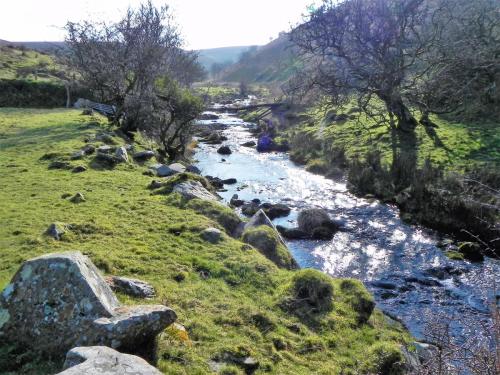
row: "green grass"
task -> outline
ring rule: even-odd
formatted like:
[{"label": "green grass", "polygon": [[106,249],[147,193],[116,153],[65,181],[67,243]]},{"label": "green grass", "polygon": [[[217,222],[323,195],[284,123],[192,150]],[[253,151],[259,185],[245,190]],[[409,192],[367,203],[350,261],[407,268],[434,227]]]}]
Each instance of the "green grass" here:
[{"label": "green grass", "polygon": [[59,80],[52,76],[50,72],[63,70],[63,67],[55,61],[54,57],[50,55],[28,49],[12,48],[5,46],[0,46],[0,79],[23,79],[41,82],[56,82]]},{"label": "green grass", "polygon": [[[121,164],[112,169],[98,168],[91,156],[79,161],[69,161],[73,165],[83,164],[89,168],[86,172],[74,174],[69,170],[48,169],[51,157],[66,160],[71,153],[85,145],[84,139],[93,139],[96,133],[107,130],[103,118],[83,116],[75,110],[0,109],[0,211],[3,215],[0,230],[0,289],[7,284],[23,261],[45,253],[76,250],[88,255],[104,273],[140,278],[153,284],[157,291],[157,298],[147,303],[165,303],[178,313],[178,322],[186,327],[190,340],[170,329],[160,336],[157,355],[159,368],[166,374],[210,374],[208,362],[227,356],[251,355],[261,364],[255,373],[296,374],[352,374],[356,371],[375,372],[384,358],[402,343],[410,339],[400,326],[390,324],[379,311],[375,311],[366,324],[360,324],[349,294],[343,291],[339,280],[334,280],[333,309],[322,317],[319,326],[310,327],[280,307],[281,289],[289,284],[295,272],[278,268],[256,250],[228,236],[215,245],[202,241],[199,233],[209,226],[224,226],[216,221],[232,217],[226,208],[209,207],[195,202],[185,205],[178,195],[153,194],[147,187],[153,178],[142,175],[147,168],[133,163]],[[58,242],[43,234],[51,222],[71,223],[70,232]],[[16,373],[48,373],[61,363],[27,362]],[[240,367],[229,363],[221,373],[244,373]],[[77,205],[68,199],[77,192],[83,193],[86,201]],[[145,302],[120,295],[124,304]],[[8,348],[0,348],[0,359]]]},{"label": "green grass", "polygon": [[[373,120],[364,115],[354,111],[353,105],[348,105],[336,111],[337,116],[343,114],[350,117],[343,121],[331,120],[332,111],[319,106],[313,107],[302,113],[303,117],[288,133],[288,137],[296,139],[296,147],[292,147],[292,156],[305,163],[310,162],[317,164],[321,158],[334,158],[335,153],[342,152],[347,159],[364,159],[371,151],[376,150],[380,152],[385,163],[389,164],[392,158],[390,134],[386,125],[377,126]],[[412,145],[408,142],[402,146],[407,149],[412,148],[416,150],[419,164],[422,165],[427,158],[435,165],[459,171],[474,164],[487,163],[500,164],[500,122],[473,122],[469,121],[459,122],[436,116],[431,116],[432,121],[439,127],[427,128],[420,125],[416,127],[415,138]],[[313,141],[317,147],[300,148],[300,145],[308,145]]]}]

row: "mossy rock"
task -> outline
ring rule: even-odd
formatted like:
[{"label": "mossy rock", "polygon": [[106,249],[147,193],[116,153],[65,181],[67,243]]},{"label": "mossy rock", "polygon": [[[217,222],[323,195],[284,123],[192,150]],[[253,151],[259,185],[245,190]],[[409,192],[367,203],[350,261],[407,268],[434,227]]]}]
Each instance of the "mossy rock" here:
[{"label": "mossy rock", "polygon": [[212,201],[197,199],[193,199],[187,203],[186,207],[191,209],[217,222],[225,229],[228,234],[232,235],[236,230],[242,221],[239,217],[234,211],[220,203]]},{"label": "mossy rock", "polygon": [[367,362],[367,368],[376,369],[375,373],[383,375],[401,375],[407,373],[405,364],[405,360],[401,351],[396,345],[384,343],[376,343],[371,346],[367,354],[368,359]]},{"label": "mossy rock", "polygon": [[330,312],[333,308],[334,285],[331,277],[317,270],[311,269],[305,269],[296,272],[292,279],[290,284],[287,289],[282,302],[282,306],[299,317],[308,318],[313,318],[317,315]]},{"label": "mossy rock", "polygon": [[449,259],[454,260],[458,260],[462,261],[465,259],[463,253],[457,251],[449,250],[450,251],[446,251],[445,254]]},{"label": "mossy rock", "polygon": [[278,266],[278,267],[288,269],[293,269],[297,268],[297,264],[286,247],[281,242],[278,236],[278,233],[271,228],[265,225],[262,225],[255,228],[247,229],[243,234],[243,241],[255,247],[265,256]]},{"label": "mossy rock", "polygon": [[202,176],[192,173],[186,172],[182,172],[184,173],[179,173],[160,181],[155,181],[148,187],[153,190],[154,190],[153,194],[168,194],[172,193],[175,186],[183,182],[190,181],[196,181],[200,182],[202,186],[211,192],[215,192],[215,190],[208,180]]},{"label": "mossy rock", "polygon": [[357,314],[357,321],[360,325],[366,323],[369,319],[375,307],[375,303],[373,297],[359,280],[351,279],[346,279],[341,281],[340,286],[342,293],[342,295],[345,300],[353,309]]},{"label": "mossy rock", "polygon": [[461,242],[458,246],[458,251],[462,254],[464,258],[473,262],[480,262],[484,260],[484,256],[482,252],[481,253],[481,248],[479,244],[474,242]]}]

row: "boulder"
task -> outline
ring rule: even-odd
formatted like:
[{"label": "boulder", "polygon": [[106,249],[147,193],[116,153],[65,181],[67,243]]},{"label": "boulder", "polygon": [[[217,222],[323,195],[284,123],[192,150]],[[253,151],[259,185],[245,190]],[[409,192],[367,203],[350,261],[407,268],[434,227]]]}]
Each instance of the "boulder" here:
[{"label": "boulder", "polygon": [[155,295],[155,291],[153,287],[149,283],[139,280],[130,278],[115,276],[105,278],[106,281],[113,291],[120,292],[134,297],[143,298],[153,298]]},{"label": "boulder", "polygon": [[79,173],[83,172],[87,170],[87,167],[86,167],[82,165],[79,165],[75,167],[72,170],[73,173]]},{"label": "boulder", "polygon": [[472,262],[480,262],[484,260],[484,256],[481,250],[481,247],[478,243],[474,242],[462,242],[458,244],[458,251],[463,254],[464,258]]},{"label": "boulder", "polygon": [[229,155],[233,153],[229,147],[230,146],[222,146],[217,150],[217,154],[218,153],[222,155]]},{"label": "boulder", "polygon": [[241,146],[246,147],[254,147],[256,146],[256,142],[254,141],[247,141],[249,142],[242,143]]},{"label": "boulder", "polygon": [[112,152],[116,149],[113,147],[108,145],[105,145],[98,147],[97,150],[98,153],[107,154],[113,153]]},{"label": "boulder", "polygon": [[101,164],[101,165],[105,165],[111,167],[112,167],[119,162],[118,158],[117,158],[113,155],[108,154],[106,153],[98,152],[95,158],[97,162]]},{"label": "boulder", "polygon": [[231,205],[235,207],[240,207],[245,204],[245,201],[240,199],[239,198],[237,194],[234,194],[231,199],[230,202]]},{"label": "boulder", "polygon": [[130,374],[143,375],[161,375],[162,373],[154,367],[149,364],[143,359],[137,356],[121,353],[111,348],[104,346],[91,346],[87,347],[77,347],[72,349],[67,353],[64,365],[64,371],[59,373],[59,375],[114,375]]},{"label": "boulder", "polygon": [[258,212],[245,224],[244,229],[245,230],[256,228],[262,225],[268,226],[269,228],[273,229],[281,243],[286,246],[285,242],[284,241],[276,228],[272,222],[263,210],[258,210]]},{"label": "boulder", "polygon": [[313,208],[314,209],[307,209],[300,212],[298,216],[298,229],[306,233],[310,234],[313,238],[320,239],[331,239],[333,235],[339,228],[338,224],[331,220],[328,214],[325,210]]},{"label": "boulder", "polygon": [[67,161],[63,161],[57,160],[52,162],[51,162],[48,167],[50,169],[71,169],[72,167],[72,165]]},{"label": "boulder", "polygon": [[221,117],[220,116],[214,113],[208,112],[204,112],[206,113],[202,113],[200,117],[200,120],[217,120]]},{"label": "boulder", "polygon": [[186,172],[186,167],[183,165],[179,163],[173,163],[168,166],[168,167],[173,171],[176,173],[182,173]]},{"label": "boulder", "polygon": [[185,199],[190,200],[196,198],[204,200],[218,201],[218,197],[217,197],[206,189],[200,182],[191,180],[189,180],[178,184],[173,188],[173,192],[176,192],[182,195]]},{"label": "boulder", "polygon": [[82,150],[80,150],[75,152],[71,155],[71,159],[74,160],[79,160],[85,157],[86,155],[86,153]]},{"label": "boulder", "polygon": [[276,227],[279,233],[285,238],[292,240],[304,239],[308,239],[312,236],[296,228],[288,228],[278,225]]},{"label": "boulder", "polygon": [[171,176],[178,173],[179,172],[177,172],[169,167],[169,166],[162,164],[154,164],[154,165],[150,167],[156,174],[159,177],[166,177]]},{"label": "boulder", "polygon": [[86,155],[90,155],[94,153],[95,151],[95,146],[91,144],[89,144],[82,148],[82,150],[85,154]]},{"label": "boulder", "polygon": [[177,319],[174,311],[163,305],[131,306],[121,306],[114,294],[97,269],[89,259],[77,251],[55,254],[49,254],[26,261],[0,295],[0,337],[10,342],[26,346],[37,352],[57,356],[77,346],[102,345],[131,350],[150,345],[157,334]]},{"label": "boulder", "polygon": [[45,232],[45,234],[55,239],[56,240],[61,240],[66,231],[66,225],[62,223],[55,222],[55,223],[50,224],[48,228]]},{"label": "boulder", "polygon": [[190,173],[197,174],[201,174],[201,170],[197,167],[193,165],[189,165],[186,167],[186,171]]},{"label": "boulder", "polygon": [[260,209],[258,205],[253,202],[249,202],[251,203],[246,203],[241,206],[242,207],[241,210],[243,215],[248,216],[250,217],[255,215],[259,210]]},{"label": "boulder", "polygon": [[230,184],[235,184],[237,183],[237,179],[233,178],[230,178],[222,180],[222,181],[223,184],[227,184],[232,185]]},{"label": "boulder", "polygon": [[129,158],[128,159],[128,154],[126,148],[123,146],[119,147],[118,147],[115,152],[115,156],[119,162],[128,162]]},{"label": "boulder", "polygon": [[215,244],[221,241],[223,237],[222,231],[216,228],[207,228],[201,232],[201,238],[210,243]]},{"label": "boulder", "polygon": [[291,211],[291,210],[287,205],[279,203],[277,204],[273,204],[265,203],[260,206],[271,220],[280,217],[285,217],[289,215]]},{"label": "boulder", "polygon": [[75,195],[70,198],[70,201],[74,203],[81,203],[86,201],[86,200],[83,194],[79,192],[78,191]]},{"label": "boulder", "polygon": [[136,160],[141,161],[145,161],[150,159],[154,157],[155,155],[154,151],[149,150],[145,150],[143,151],[137,152],[133,154],[133,158]]}]

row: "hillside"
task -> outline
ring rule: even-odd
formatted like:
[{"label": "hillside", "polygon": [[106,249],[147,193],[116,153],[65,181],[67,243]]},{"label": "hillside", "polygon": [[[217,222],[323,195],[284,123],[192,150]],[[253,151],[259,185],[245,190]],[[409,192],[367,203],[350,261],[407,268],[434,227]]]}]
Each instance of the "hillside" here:
[{"label": "hillside", "polygon": [[298,66],[298,61],[295,56],[293,47],[292,47],[287,34],[281,33],[280,37],[266,45],[258,48],[258,49],[241,61],[227,68],[220,77],[219,81],[232,82],[247,82],[260,83],[283,82],[290,78]]},{"label": "hillside", "polygon": [[[70,160],[69,155],[90,142],[97,147],[105,142],[115,146],[125,143],[109,129],[104,119],[97,116],[85,116],[76,110],[0,109],[0,172],[2,176],[0,211],[4,213],[0,236],[2,263],[0,271],[0,289],[5,286],[23,261],[41,254],[71,250],[87,254],[103,273],[135,277],[151,283],[157,291],[156,297],[148,302],[166,304],[174,309],[188,336],[171,330],[161,334],[155,353],[158,369],[167,374],[205,374],[213,371],[222,374],[244,374],[245,368],[242,359],[250,359],[256,374],[336,374],[357,371],[374,373],[401,365],[400,345],[409,339],[402,329],[375,309],[366,323],[367,292],[358,281],[331,280],[321,275],[322,282],[333,283],[333,308],[310,321],[283,308],[283,302],[294,280],[314,281],[320,272],[289,271],[278,267],[255,249],[226,234],[218,244],[207,243],[200,234],[205,228],[216,227],[223,231],[225,223],[236,215],[225,206],[194,199],[187,204],[176,194],[152,194],[148,187],[152,178],[146,175],[147,166],[132,162],[120,164],[113,169],[104,167],[91,155],[81,160]],[[59,358],[52,362],[8,345],[0,348],[0,372],[6,369],[18,374],[49,374],[60,368]],[[67,231],[60,242],[43,234],[51,222],[65,223]],[[82,165],[86,170],[73,174],[70,169],[48,169],[54,160],[69,168]],[[67,197],[81,191],[85,198],[85,202],[73,203]],[[140,300],[119,294],[120,301],[136,305]],[[135,151],[148,145],[139,139]]]},{"label": "hillside", "polygon": [[56,61],[55,57],[47,53],[37,51],[26,48],[13,47],[9,44],[2,46],[0,43],[0,79],[19,79],[46,82],[60,81],[53,74],[59,72],[65,68]]},{"label": "hillside", "polygon": [[234,47],[226,47],[207,49],[198,50],[199,56],[199,63],[203,66],[208,72],[213,64],[235,63],[243,52],[247,51],[252,46],[236,46]]}]

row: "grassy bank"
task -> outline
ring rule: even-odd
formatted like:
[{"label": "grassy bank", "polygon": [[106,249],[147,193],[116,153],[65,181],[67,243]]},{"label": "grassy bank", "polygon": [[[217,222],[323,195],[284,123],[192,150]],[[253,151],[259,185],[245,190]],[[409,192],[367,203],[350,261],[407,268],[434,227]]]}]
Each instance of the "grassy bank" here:
[{"label": "grassy bank", "polygon": [[[313,321],[284,307],[284,301],[288,301],[297,272],[280,269],[255,249],[226,235],[221,243],[214,245],[201,240],[200,233],[203,229],[213,226],[225,229],[203,213],[215,218],[214,209],[205,210],[195,203],[184,204],[176,194],[152,194],[147,188],[152,178],[142,174],[148,167],[132,163],[119,164],[113,169],[102,168],[89,156],[82,160],[69,161],[71,167],[81,165],[89,168],[83,173],[72,173],[70,169],[48,169],[51,160],[65,158],[107,128],[103,118],[84,116],[74,110],[0,109],[0,174],[3,180],[0,195],[0,211],[3,215],[0,230],[0,289],[5,286],[23,261],[44,253],[74,250],[87,254],[104,273],[138,278],[150,282],[157,289],[157,297],[146,303],[166,303],[178,313],[178,322],[186,327],[189,338],[172,330],[163,333],[159,339],[157,351],[158,367],[167,374],[208,374],[215,367],[220,374],[244,374],[244,369],[236,359],[250,356],[260,363],[255,373],[297,374],[386,373],[398,368],[399,346],[410,338],[399,326],[392,324],[376,309],[367,322],[362,316],[367,293],[357,284],[334,279],[332,286],[333,304]],[[28,353],[8,353],[12,348],[5,344],[0,350],[0,372],[35,374],[54,373],[61,364],[60,359],[36,358]],[[60,242],[43,235],[51,222],[70,223],[70,229]],[[76,204],[68,199],[77,192],[81,192],[87,201]],[[145,303],[122,295],[120,299],[125,303]],[[123,143],[120,138],[114,137],[108,142]],[[97,147],[103,142],[91,141]]]}]

